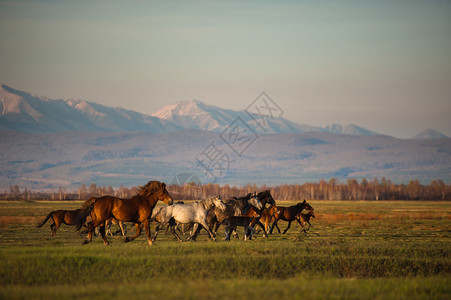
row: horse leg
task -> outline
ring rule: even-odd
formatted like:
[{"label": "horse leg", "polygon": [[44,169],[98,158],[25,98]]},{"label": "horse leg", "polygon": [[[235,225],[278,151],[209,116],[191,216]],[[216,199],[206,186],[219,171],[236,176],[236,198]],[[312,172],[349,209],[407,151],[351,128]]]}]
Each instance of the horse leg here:
[{"label": "horse leg", "polygon": [[215,233],[214,235],[213,233],[209,228],[207,224],[203,219],[201,222],[201,224],[209,234],[211,239],[214,241],[216,241],[215,237]]},{"label": "horse leg", "polygon": [[252,235],[255,233],[255,229],[251,226],[247,225],[249,226],[246,226],[244,231],[245,235],[244,239],[245,241],[247,240],[246,237],[248,237],[250,241],[252,239]]},{"label": "horse leg", "polygon": [[145,229],[147,237],[148,242],[151,247],[153,244],[151,235],[150,222],[148,218],[144,223],[143,221],[143,225]]},{"label": "horse leg", "polygon": [[126,237],[124,241],[125,242],[130,242],[137,238],[139,236],[140,236],[142,228],[141,229],[141,224],[137,223],[135,225],[136,229],[136,233],[135,236],[131,237]]},{"label": "horse leg", "polygon": [[287,234],[286,233],[289,229],[291,225],[291,222],[293,221],[288,221],[288,227],[284,230],[283,234]]},{"label": "horse leg", "polygon": [[267,232],[264,225],[259,221],[257,221],[256,224],[257,224],[262,228],[264,233],[263,236],[267,238],[268,236]]},{"label": "horse leg", "polygon": [[255,234],[255,230],[254,227],[250,226],[250,231],[251,231],[249,236],[249,240],[251,240],[253,235]]},{"label": "horse leg", "polygon": [[301,228],[300,232],[302,233],[302,231],[307,232],[305,228],[305,222],[300,221],[300,219],[296,219],[297,223],[301,226]]},{"label": "horse leg", "polygon": [[274,227],[276,226],[279,232],[280,235],[280,230],[277,225],[278,220],[277,219],[275,220],[274,221],[272,225],[269,233],[272,234]]},{"label": "horse leg", "polygon": [[121,221],[119,221],[119,225],[121,230],[122,236],[126,236],[127,234],[127,227],[125,223]]},{"label": "horse leg", "polygon": [[95,222],[94,220],[90,222],[89,221],[87,231],[88,235],[87,236],[82,244],[86,244],[92,241],[92,236],[95,229],[99,226],[100,222]]},{"label": "horse leg", "polygon": [[105,225],[106,234],[110,236],[113,236],[113,234],[111,230],[112,221],[107,221],[106,220]]},{"label": "horse leg", "polygon": [[54,230],[55,226],[55,223],[52,223],[50,226],[51,232],[51,236],[55,236],[56,235],[56,231]]},{"label": "horse leg", "polygon": [[222,224],[217,220],[215,224],[214,223],[214,228],[213,232],[216,234],[220,225]]},{"label": "horse leg", "polygon": [[196,240],[198,232],[198,228],[200,232],[199,224],[198,223],[194,223],[192,231],[188,237],[187,236],[186,241],[188,241],[193,238],[194,242]]},{"label": "horse leg", "polygon": [[230,238],[231,230],[230,226],[227,226],[225,229],[225,239],[226,241],[230,241]]},{"label": "horse leg", "polygon": [[101,224],[99,230],[102,237],[103,241],[105,245],[109,245],[109,243],[106,237],[105,230],[105,224],[103,224],[105,223]]},{"label": "horse leg", "polygon": [[234,237],[238,239],[239,239],[239,236],[236,230],[236,226],[235,226],[232,231]]},{"label": "horse leg", "polygon": [[176,228],[177,229],[179,228],[176,226],[171,226],[171,230],[172,234],[176,237],[179,242],[183,242],[183,241],[176,232]]}]

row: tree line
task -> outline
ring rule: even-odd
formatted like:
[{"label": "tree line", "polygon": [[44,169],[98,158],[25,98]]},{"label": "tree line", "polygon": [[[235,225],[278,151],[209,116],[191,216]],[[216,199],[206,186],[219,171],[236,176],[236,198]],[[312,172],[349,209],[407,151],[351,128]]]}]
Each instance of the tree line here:
[{"label": "tree line", "polygon": [[[224,197],[241,196],[251,193],[266,190],[270,190],[275,200],[296,200],[300,199],[317,200],[451,200],[451,184],[446,184],[441,179],[433,180],[429,185],[423,185],[417,180],[412,180],[405,184],[396,184],[384,177],[379,179],[368,180],[364,178],[360,181],[351,178],[344,182],[340,182],[334,178],[313,183],[295,184],[282,184],[273,186],[249,184],[242,186],[231,186],[227,184],[222,185],[210,183],[206,184],[186,183],[182,185],[168,185],[167,189],[175,200],[182,200],[203,199],[214,194],[218,194]],[[0,194],[0,199],[7,200],[85,200],[91,197],[98,197],[106,195],[111,195],[123,198],[129,198],[138,193],[139,187],[134,186],[129,188],[122,185],[117,189],[110,186],[101,186],[91,183],[88,187],[83,183],[76,191],[69,192],[61,187],[44,192],[40,191],[34,191],[14,185]]]}]

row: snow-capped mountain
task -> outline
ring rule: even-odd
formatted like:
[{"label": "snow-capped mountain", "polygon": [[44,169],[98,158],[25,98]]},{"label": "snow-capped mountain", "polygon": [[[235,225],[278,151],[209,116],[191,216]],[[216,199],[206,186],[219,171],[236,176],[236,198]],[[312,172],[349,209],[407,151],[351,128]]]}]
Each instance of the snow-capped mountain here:
[{"label": "snow-capped mountain", "polygon": [[174,104],[166,106],[151,116],[170,121],[183,128],[190,129],[202,130],[220,132],[224,131],[238,117],[243,121],[254,131],[260,133],[296,133],[310,131],[322,131],[321,128],[312,126],[298,124],[283,118],[265,118],[265,126],[263,129],[258,123],[258,119],[252,117],[244,111],[238,111],[227,109],[223,109],[216,106],[208,105],[197,100],[187,100],[178,102]]},{"label": "snow-capped mountain", "polygon": [[333,124],[324,127],[325,131],[332,133],[344,134],[351,135],[364,135],[366,136],[379,135],[378,133],[369,130],[358,126],[353,124],[350,124],[343,126],[339,124]]},{"label": "snow-capped mountain", "polygon": [[65,99],[63,100],[53,100],[13,89],[5,85],[0,85],[0,130],[11,130],[32,133],[41,133],[71,131],[135,131],[166,132],[182,129],[170,122],[158,118],[119,108],[113,108],[82,100]]},{"label": "snow-capped mountain", "polygon": [[440,132],[433,129],[426,129],[414,137],[412,138],[415,139],[435,139],[450,138]]}]

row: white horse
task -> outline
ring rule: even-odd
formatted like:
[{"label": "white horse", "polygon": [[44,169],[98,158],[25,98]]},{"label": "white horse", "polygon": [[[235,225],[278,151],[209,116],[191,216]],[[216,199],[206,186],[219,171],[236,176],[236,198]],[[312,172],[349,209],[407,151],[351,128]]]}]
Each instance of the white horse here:
[{"label": "white horse", "polygon": [[[188,204],[174,204],[170,206],[163,206],[154,219],[161,224],[157,226],[154,238],[155,241],[159,230],[171,221],[175,224],[176,221],[182,224],[195,223],[191,234],[186,240],[190,240],[196,233],[199,224],[205,228],[210,235],[211,239],[215,241],[215,236],[210,230],[206,222],[207,212],[214,207],[218,207],[219,209],[224,210],[225,206],[219,195],[216,195],[204,200]],[[178,240],[182,241],[175,231],[173,226],[171,226],[171,230]]]}]

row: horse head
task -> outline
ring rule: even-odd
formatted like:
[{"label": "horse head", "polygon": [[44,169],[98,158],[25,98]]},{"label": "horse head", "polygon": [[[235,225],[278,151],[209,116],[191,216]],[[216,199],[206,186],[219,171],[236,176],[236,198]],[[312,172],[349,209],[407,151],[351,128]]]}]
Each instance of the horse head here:
[{"label": "horse head", "polygon": [[212,198],[212,199],[214,206],[218,208],[222,211],[224,211],[226,210],[226,206],[224,202],[222,200],[220,196],[221,195],[217,195],[213,197]]},{"label": "horse head", "polygon": [[248,203],[255,207],[259,210],[261,210],[263,208],[263,204],[260,201],[258,197],[254,195],[255,196],[253,196],[249,199]]},{"label": "horse head", "polygon": [[166,184],[162,182],[156,181],[149,181],[146,185],[142,186],[139,190],[139,195],[145,198],[149,198],[151,196],[156,197],[156,199],[164,202],[169,205],[173,205],[173,199],[166,189]]},{"label": "horse head", "polygon": [[276,204],[275,201],[270,193],[270,190],[265,190],[265,191],[258,193],[258,195],[257,196],[262,203],[262,204],[266,205],[266,203],[269,203],[270,208]]},{"label": "horse head", "polygon": [[314,210],[312,206],[309,203],[308,204],[304,198],[303,202],[297,204],[295,205],[301,208],[301,210],[305,209],[306,210]]}]

